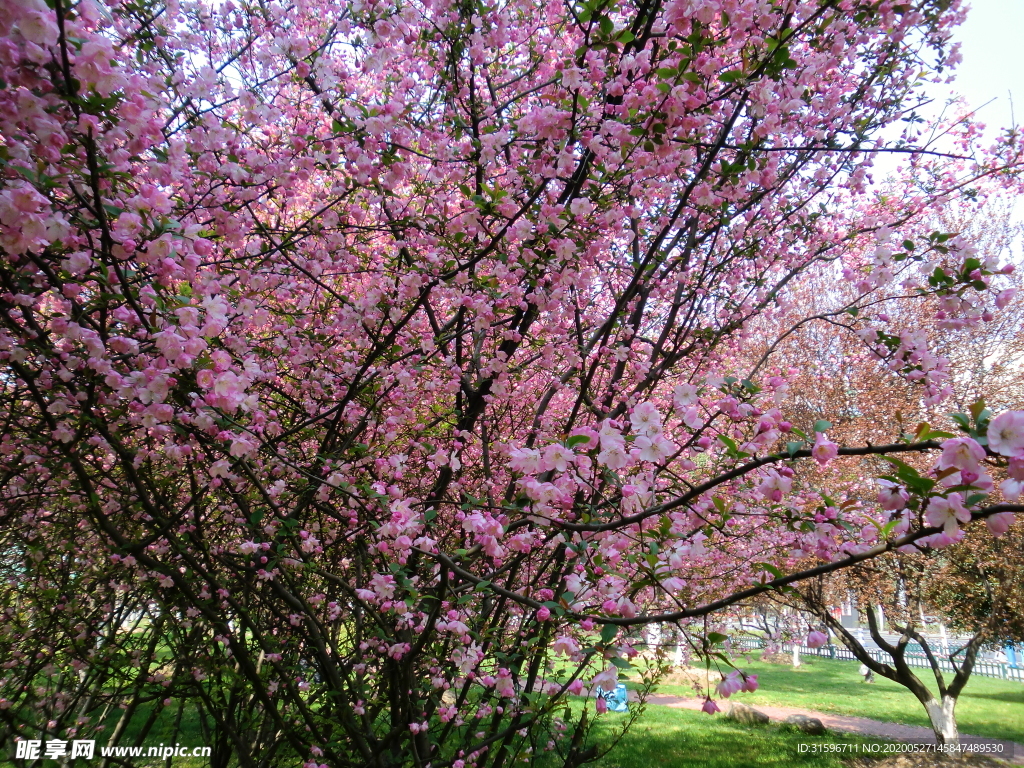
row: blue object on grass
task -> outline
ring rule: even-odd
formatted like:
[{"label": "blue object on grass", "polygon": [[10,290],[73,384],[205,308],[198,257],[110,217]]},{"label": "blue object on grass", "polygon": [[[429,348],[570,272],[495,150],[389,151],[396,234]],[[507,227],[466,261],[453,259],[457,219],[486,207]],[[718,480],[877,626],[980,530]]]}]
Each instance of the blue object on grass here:
[{"label": "blue object on grass", "polygon": [[628,712],[628,693],[625,684],[618,684],[614,691],[606,691],[602,689],[598,688],[598,695],[606,700],[608,706],[608,710],[616,712]]}]

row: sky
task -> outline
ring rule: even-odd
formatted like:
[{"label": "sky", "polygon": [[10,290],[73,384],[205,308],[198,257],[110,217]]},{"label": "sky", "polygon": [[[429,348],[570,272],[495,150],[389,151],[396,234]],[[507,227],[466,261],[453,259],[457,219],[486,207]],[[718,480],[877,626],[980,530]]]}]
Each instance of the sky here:
[{"label": "sky", "polygon": [[[954,39],[960,42],[962,60],[953,71],[954,83],[939,85],[926,85],[923,90],[933,98],[934,111],[922,110],[923,117],[934,117],[940,112],[947,99],[955,93],[963,97],[976,112],[976,120],[986,125],[985,136],[991,142],[1004,130],[1014,124],[1024,127],[1024,0],[963,0],[969,9],[964,23],[954,31]],[[898,155],[882,155],[875,158],[873,175],[876,181],[895,171],[906,158]],[[1012,217],[1012,221],[1024,224],[1024,205],[1016,205]],[[1024,253],[1024,243],[1017,241],[1012,249],[1018,255]]]},{"label": "sky", "polygon": [[[956,69],[953,88],[966,98],[971,107],[980,108],[978,118],[992,130],[1011,126],[1011,114],[1015,113],[1017,124],[1024,123],[1024,0],[973,0],[965,22],[957,31],[954,38],[961,42],[962,63]],[[994,99],[990,105],[981,106]],[[1011,93],[1013,106],[1011,111]]]}]

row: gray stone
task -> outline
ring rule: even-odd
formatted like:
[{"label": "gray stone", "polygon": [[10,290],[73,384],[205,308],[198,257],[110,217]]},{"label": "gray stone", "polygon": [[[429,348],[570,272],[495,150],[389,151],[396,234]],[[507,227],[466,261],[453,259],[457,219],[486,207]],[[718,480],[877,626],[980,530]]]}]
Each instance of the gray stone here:
[{"label": "gray stone", "polygon": [[749,725],[754,725],[767,724],[769,721],[769,717],[760,711],[739,702],[731,702],[725,714],[729,718],[741,723]]},{"label": "gray stone", "polygon": [[826,732],[826,728],[819,719],[800,714],[794,714],[787,717],[784,722],[796,727],[805,734],[814,735],[822,735]]}]

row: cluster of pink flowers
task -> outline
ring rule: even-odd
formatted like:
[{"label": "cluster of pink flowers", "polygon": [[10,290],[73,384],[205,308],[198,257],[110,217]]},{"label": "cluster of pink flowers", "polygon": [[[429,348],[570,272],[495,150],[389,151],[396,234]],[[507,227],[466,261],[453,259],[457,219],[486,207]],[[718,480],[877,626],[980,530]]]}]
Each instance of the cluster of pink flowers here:
[{"label": "cluster of pink flowers", "polygon": [[[348,754],[439,752],[438,733],[462,740],[447,757],[457,767],[484,765],[511,716],[524,723],[512,749],[553,749],[572,729],[543,721],[557,697],[616,688],[619,666],[637,654],[628,626],[669,616],[687,634],[704,631],[681,613],[772,580],[773,570],[870,551],[888,521],[854,489],[835,500],[829,486],[850,453],[791,404],[802,372],[754,351],[761,331],[780,337],[808,317],[796,289],[804,278],[844,275],[856,332],[878,366],[921,385],[930,404],[950,394],[952,373],[928,334],[871,308],[919,289],[937,302],[937,331],[975,327],[1014,300],[1001,281],[1007,269],[960,237],[926,233],[925,224],[972,172],[984,190],[1014,183],[1016,140],[1000,141],[975,169],[920,157],[936,193],[924,195],[910,176],[885,203],[868,190],[871,156],[848,144],[851,125],[882,129],[910,105],[904,82],[917,77],[921,45],[943,52],[957,9],[928,13],[884,3],[859,18],[845,6],[675,0],[656,10],[629,2],[585,12],[538,2],[483,4],[467,15],[447,3],[321,0],[135,3],[0,1],[0,518],[25,575],[2,617],[0,703],[39,729],[82,728],[69,684],[124,676],[140,702],[180,700],[230,677],[250,703],[237,727],[309,746],[307,768],[342,763]],[[980,511],[995,489],[989,465],[1007,460],[1003,498],[1017,501],[1024,481],[1024,413],[1010,411],[943,445],[927,495],[885,479],[876,505],[896,519],[894,534],[945,547],[979,515],[998,536],[1014,518]],[[756,677],[731,672],[716,687],[720,697],[757,689]],[[180,675],[135,652],[147,646],[182,660]],[[965,120],[949,132],[968,147],[975,129]],[[91,598],[72,611],[68,583]],[[334,703],[355,702],[340,729]],[[27,646],[51,660],[41,673]],[[573,669],[565,683],[548,663]],[[401,726],[377,733],[386,715]]]}]

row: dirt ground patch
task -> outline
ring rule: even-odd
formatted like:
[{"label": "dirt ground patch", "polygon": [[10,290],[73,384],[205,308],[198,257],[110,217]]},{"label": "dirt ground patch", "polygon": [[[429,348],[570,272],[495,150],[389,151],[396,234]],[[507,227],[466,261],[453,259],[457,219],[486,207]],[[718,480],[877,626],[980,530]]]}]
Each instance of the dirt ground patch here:
[{"label": "dirt ground patch", "polygon": [[707,669],[696,667],[674,667],[660,682],[664,684],[687,686],[699,691],[706,689],[709,685],[714,686],[720,681],[721,675],[717,672],[709,673]]}]

